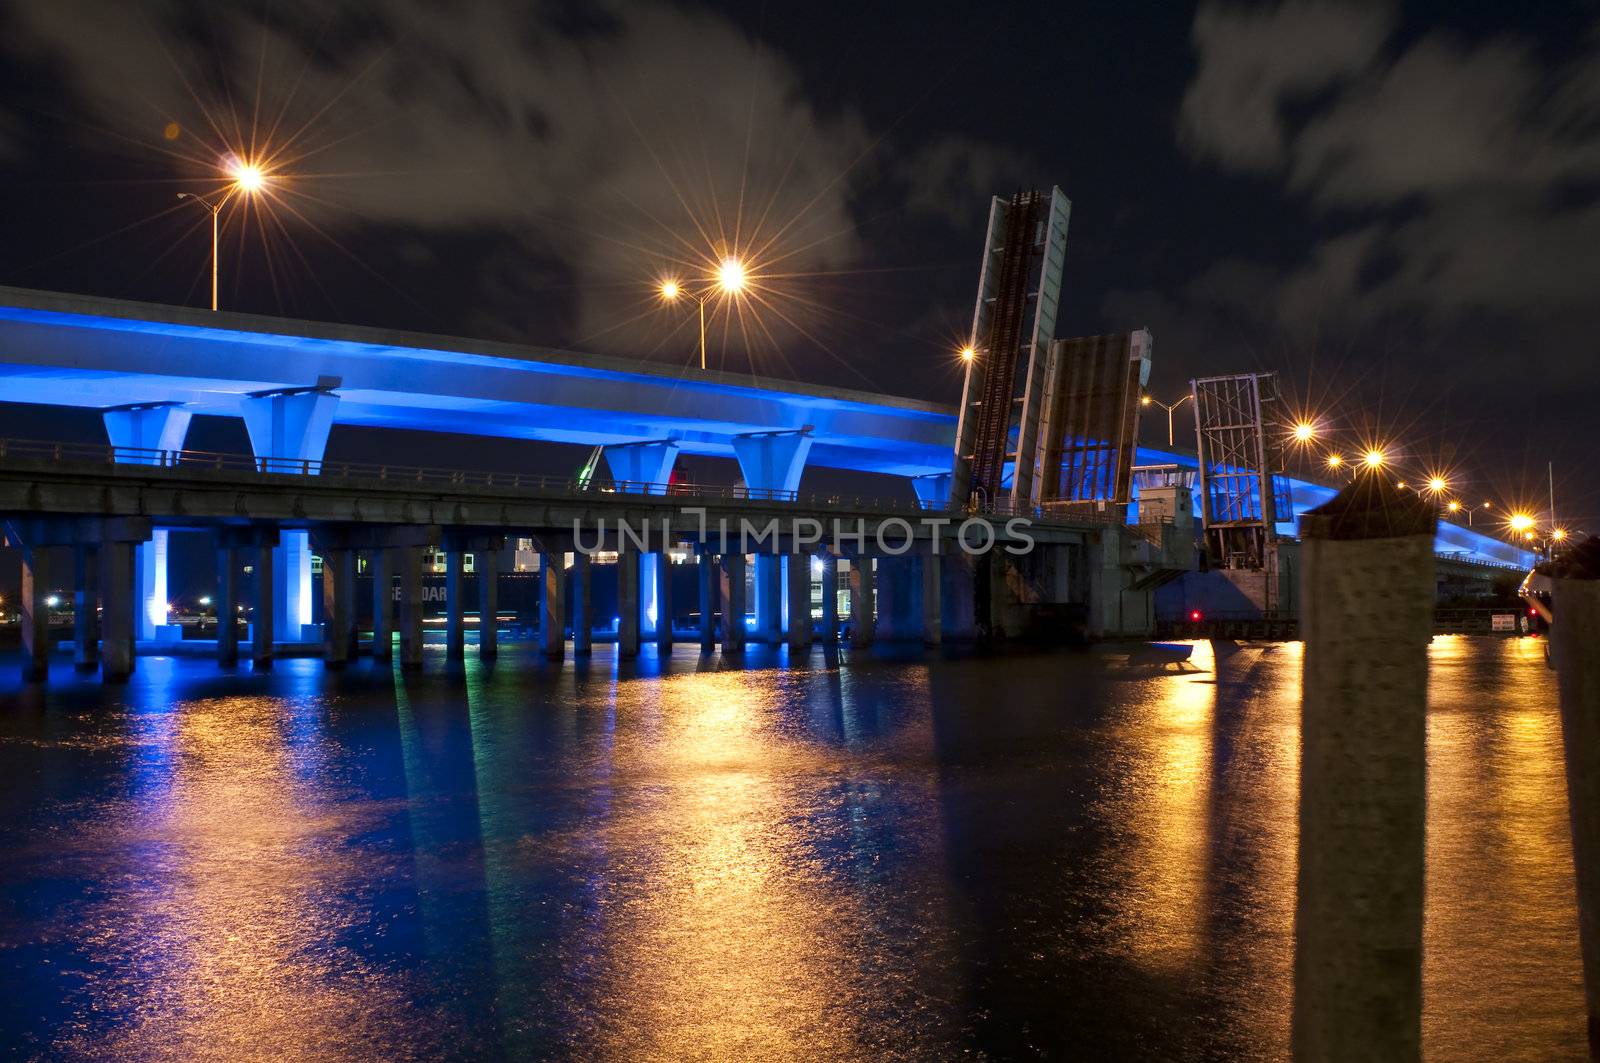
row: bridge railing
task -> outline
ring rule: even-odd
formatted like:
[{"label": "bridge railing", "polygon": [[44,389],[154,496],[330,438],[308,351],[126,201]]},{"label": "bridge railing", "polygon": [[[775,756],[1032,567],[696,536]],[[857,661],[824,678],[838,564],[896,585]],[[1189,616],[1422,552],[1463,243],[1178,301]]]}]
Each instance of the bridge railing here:
[{"label": "bridge railing", "polygon": [[857,496],[681,482],[602,481],[538,474],[437,468],[421,466],[289,458],[193,450],[166,450],[94,444],[0,438],[0,460],[27,460],[54,464],[161,468],[225,473],[311,477],[415,486],[495,488],[575,495],[633,495],[715,501],[767,501],[799,504],[815,508],[917,514],[942,513],[957,521],[969,516],[992,518],[1019,517],[1042,523],[1071,524],[1119,523],[1120,518],[1114,508],[1100,514],[1088,509],[1067,515],[1005,501],[972,510],[900,497]]}]

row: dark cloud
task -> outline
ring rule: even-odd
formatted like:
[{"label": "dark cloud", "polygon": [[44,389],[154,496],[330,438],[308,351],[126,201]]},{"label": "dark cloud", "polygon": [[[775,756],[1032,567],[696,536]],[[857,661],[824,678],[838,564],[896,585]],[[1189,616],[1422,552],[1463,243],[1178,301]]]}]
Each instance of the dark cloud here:
[{"label": "dark cloud", "polygon": [[960,135],[941,138],[907,154],[899,169],[907,188],[905,203],[909,208],[943,218],[956,226],[971,228],[974,220],[986,217],[989,203],[994,195],[1005,195],[1017,187],[1046,187],[1065,180],[1064,175],[1045,175],[1040,166],[1021,152]]},{"label": "dark cloud", "polygon": [[[753,253],[774,272],[804,274],[847,267],[858,254],[849,204],[852,166],[870,143],[861,121],[848,110],[819,113],[786,60],[714,14],[664,4],[598,3],[585,6],[576,24],[569,9],[537,4],[399,2],[329,8],[318,2],[195,6],[180,0],[123,5],[65,0],[13,8],[14,48],[54,59],[104,130],[163,149],[162,126],[176,120],[185,131],[174,147],[203,161],[260,137],[282,152],[288,203],[311,224],[337,230],[366,222],[436,232],[478,228],[511,233],[527,247],[530,284],[548,281],[550,259],[560,263],[574,298],[572,334],[603,348],[654,343],[663,330],[616,328],[646,309],[651,279],[663,271],[692,274],[726,250]],[[496,278],[503,290],[517,290],[514,276]],[[783,333],[782,317],[767,315],[768,324]]]},{"label": "dark cloud", "polygon": [[1322,0],[1292,0],[1274,7],[1211,3],[1201,6],[1193,25],[1193,40],[1200,59],[1199,68],[1184,97],[1179,116],[1180,137],[1193,153],[1235,168],[1274,169],[1282,164],[1286,150],[1285,107],[1362,71],[1374,61],[1395,23],[1389,8],[1379,4],[1333,3]]}]

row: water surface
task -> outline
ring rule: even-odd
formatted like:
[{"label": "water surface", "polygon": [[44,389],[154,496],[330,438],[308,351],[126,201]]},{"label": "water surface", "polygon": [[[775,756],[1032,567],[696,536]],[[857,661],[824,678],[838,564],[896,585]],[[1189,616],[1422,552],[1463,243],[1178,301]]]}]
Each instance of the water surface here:
[{"label": "water surface", "polygon": [[[1012,1057],[1281,1058],[1287,1052],[1295,862],[1300,646],[1246,646],[1218,661],[1203,644],[1190,675],[1131,668],[1116,654],[1071,652],[960,659],[750,651],[741,667],[682,648],[671,659],[547,664],[513,646],[497,663],[403,677],[366,660],[337,675],[313,661],[281,661],[272,673],[221,673],[207,661],[145,659],[124,689],[58,669],[47,688],[19,688],[11,661],[0,679],[0,1043],[24,1056],[129,1059],[279,1055],[303,1058],[885,1058]],[[1541,642],[1447,637],[1432,643],[1425,1044],[1431,1059],[1583,1058],[1583,1008],[1558,718]]]}]

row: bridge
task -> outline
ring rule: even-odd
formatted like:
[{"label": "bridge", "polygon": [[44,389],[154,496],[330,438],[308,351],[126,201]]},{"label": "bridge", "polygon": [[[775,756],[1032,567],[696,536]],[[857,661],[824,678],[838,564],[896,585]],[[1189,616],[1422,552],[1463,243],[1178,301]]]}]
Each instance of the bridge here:
[{"label": "bridge", "polygon": [[[444,544],[455,559],[467,543],[525,531],[551,560],[566,554],[558,530],[589,519],[550,502],[577,497],[591,516],[618,508],[680,526],[684,509],[721,506],[734,519],[756,505],[824,518],[842,512],[875,528],[889,517],[947,512],[958,411],[953,407],[850,390],[516,345],[0,288],[0,400],[100,410],[109,443],[91,452],[14,444],[0,459],[5,475],[0,515],[11,519],[11,539],[26,550],[70,545],[89,530],[107,544],[130,542],[134,602],[129,643],[159,638],[166,625],[166,537],[171,530],[208,527],[224,550],[270,550],[271,594],[263,594],[255,650],[265,660],[275,644],[303,642],[312,614],[311,556],[342,550],[400,550],[402,579],[417,547]],[[912,613],[948,614],[935,600],[971,601],[976,594],[997,625],[1025,626],[1019,606],[1055,602],[1084,606],[1092,634],[1146,631],[1152,589],[1193,560],[1173,536],[1140,524],[1141,495],[1127,513],[1076,507],[1043,533],[1049,558],[1020,575],[1013,560],[978,563],[958,589],[929,561],[922,576],[896,572],[892,557],[849,566],[852,580],[870,579],[874,567],[918,593],[890,594],[885,631],[910,631]],[[335,424],[447,432],[600,447],[614,496],[602,499],[587,475],[559,483],[530,478],[476,482],[471,471],[434,471],[454,480],[440,484],[425,470],[335,468],[323,458]],[[755,552],[752,589],[760,637],[802,639],[781,618],[805,567],[791,543],[769,553]],[[872,501],[841,504],[799,491],[811,466],[898,476],[903,488]],[[1441,523],[1439,548],[1460,563],[1527,567],[1528,552],[1472,530]],[[647,635],[671,545],[711,558],[732,557],[722,546],[672,530],[670,543],[639,552],[639,596]],[[201,455],[184,447],[193,413],[242,417],[252,455]],[[731,488],[677,484],[673,470],[679,453],[733,458],[743,481]],[[1291,478],[1292,509],[1277,530],[1292,536],[1296,515],[1333,495],[1331,485]],[[1136,464],[1192,473],[1199,464],[1192,450],[1139,447]],[[1046,518],[1040,509],[1006,505],[985,516]],[[941,614],[945,633],[966,630],[971,618]],[[917,556],[930,556],[943,534],[924,536]]]}]

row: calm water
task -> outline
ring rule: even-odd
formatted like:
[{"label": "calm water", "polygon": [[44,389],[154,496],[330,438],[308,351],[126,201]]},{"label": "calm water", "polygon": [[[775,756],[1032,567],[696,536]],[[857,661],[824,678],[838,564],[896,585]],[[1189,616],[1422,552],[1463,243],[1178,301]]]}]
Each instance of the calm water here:
[{"label": "calm water", "polygon": [[[271,675],[220,674],[208,662],[144,659],[128,688],[109,691],[62,668],[46,691],[18,689],[12,660],[0,681],[0,1038],[20,1055],[117,1059],[219,1057],[903,1058],[1006,1057],[1282,1058],[1287,1049],[1296,832],[1298,644],[1244,648],[1220,661],[1201,645],[1198,674],[1156,675],[1107,654],[1069,653],[956,661],[813,655],[803,668],[755,650],[740,669],[682,650],[669,661],[618,666],[604,646],[589,664],[548,667],[515,652],[451,678],[435,656],[425,677],[400,680],[365,661],[339,676],[310,661],[283,661]],[[1555,694],[1537,641],[1438,638],[1433,643],[1425,1035],[1430,1058],[1580,1059],[1584,1019]]]}]

